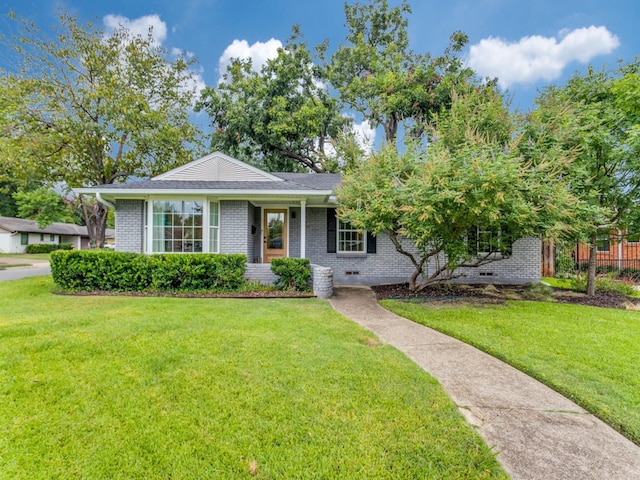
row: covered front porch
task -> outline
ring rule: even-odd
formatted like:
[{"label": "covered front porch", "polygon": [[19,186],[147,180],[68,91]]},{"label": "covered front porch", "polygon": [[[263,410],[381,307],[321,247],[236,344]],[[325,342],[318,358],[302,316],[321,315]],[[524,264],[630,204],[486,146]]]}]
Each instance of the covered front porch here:
[{"label": "covered front porch", "polygon": [[[246,251],[248,263],[259,264],[269,264],[273,258],[308,258],[307,245],[308,223],[308,204],[306,200],[291,200],[269,201],[250,200],[246,201],[247,235]],[[221,235],[224,235],[224,224],[229,225],[234,223],[238,220],[230,217],[229,209],[233,206],[225,201],[221,201]],[[237,248],[237,236],[236,241],[232,243],[230,238],[221,238],[221,251],[226,250],[225,245],[230,249]],[[238,229],[236,228],[226,228],[228,233]],[[242,205],[236,205],[236,208],[244,209]]]}]

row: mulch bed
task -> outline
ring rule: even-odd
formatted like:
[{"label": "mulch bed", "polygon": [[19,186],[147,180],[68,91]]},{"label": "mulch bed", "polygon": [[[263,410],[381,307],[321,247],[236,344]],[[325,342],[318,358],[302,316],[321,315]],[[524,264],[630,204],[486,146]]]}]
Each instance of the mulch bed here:
[{"label": "mulch bed", "polygon": [[[500,304],[510,300],[536,300],[527,294],[528,287],[517,285],[456,284],[433,284],[418,292],[411,292],[406,284],[383,285],[372,287],[378,300],[387,299],[410,299],[421,300],[426,303],[439,304],[471,303],[476,304]],[[581,292],[559,289],[552,289],[550,297],[543,300],[557,302],[618,309],[625,309],[630,305],[640,306],[640,300],[617,295],[597,294],[591,297]]]},{"label": "mulch bed", "polygon": [[141,297],[161,297],[184,298],[240,298],[244,299],[263,298],[314,298],[315,294],[302,292],[280,291],[275,290],[273,291],[256,291],[232,293],[214,293],[210,292],[194,293],[170,292],[126,292],[104,291],[76,291],[72,292],[60,291],[54,291],[54,294],[74,296],[118,296]]}]

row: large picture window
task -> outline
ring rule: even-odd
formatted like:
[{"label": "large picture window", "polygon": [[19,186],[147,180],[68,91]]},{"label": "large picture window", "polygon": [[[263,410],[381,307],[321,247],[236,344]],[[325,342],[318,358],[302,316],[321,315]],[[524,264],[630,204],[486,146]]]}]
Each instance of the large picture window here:
[{"label": "large picture window", "polygon": [[356,229],[349,224],[338,219],[337,237],[338,253],[348,253],[365,252],[365,240],[366,236],[362,230]]},{"label": "large picture window", "polygon": [[203,253],[203,202],[199,201],[153,201],[152,234],[152,253],[168,253],[172,252],[187,253]]}]

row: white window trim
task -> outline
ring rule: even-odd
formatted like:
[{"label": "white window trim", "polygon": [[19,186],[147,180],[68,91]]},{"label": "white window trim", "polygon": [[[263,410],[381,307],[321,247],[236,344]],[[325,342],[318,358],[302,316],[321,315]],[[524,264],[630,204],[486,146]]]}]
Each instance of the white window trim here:
[{"label": "white window trim", "polygon": [[[367,252],[367,234],[366,230],[353,228],[348,222],[342,222],[340,219],[336,218],[336,254],[340,256],[366,256]],[[340,233],[347,231],[362,232],[362,250],[340,250]],[[340,228],[340,223],[343,223],[352,227],[347,229],[343,228]]]},{"label": "white window trim", "polygon": [[[206,232],[203,232],[203,243],[206,236],[206,252],[204,252],[204,248],[202,253],[220,253],[221,248],[220,241],[220,219],[221,215],[220,206],[220,201],[213,199],[207,199],[205,202],[206,206],[202,209],[206,212],[206,217],[207,225]],[[218,223],[216,227],[216,239],[217,251],[211,251],[210,248],[211,230],[213,227],[210,223],[210,206],[211,202],[217,204],[217,210],[218,214],[217,217]]]},{"label": "white window trim", "polygon": [[[492,235],[496,235],[500,243],[502,240],[502,230],[499,228],[497,232],[489,229],[485,229],[476,225],[476,243],[473,256],[474,258],[483,259],[496,259],[509,258],[509,256],[505,256],[500,250],[484,252],[479,250],[480,244],[480,232],[488,232]],[[513,248],[513,242],[510,247]]]},{"label": "white window trim", "polygon": [[[200,197],[155,197],[145,199],[146,213],[143,219],[143,228],[144,250],[145,254],[152,254],[173,253],[177,254],[192,253],[198,254],[201,253],[219,253],[209,251],[210,226],[209,217],[209,202],[218,203],[218,249],[220,249],[220,203],[218,200]],[[203,245],[202,252],[153,252],[153,202],[162,202],[166,201],[188,201],[201,202],[203,210],[202,241]]]}]

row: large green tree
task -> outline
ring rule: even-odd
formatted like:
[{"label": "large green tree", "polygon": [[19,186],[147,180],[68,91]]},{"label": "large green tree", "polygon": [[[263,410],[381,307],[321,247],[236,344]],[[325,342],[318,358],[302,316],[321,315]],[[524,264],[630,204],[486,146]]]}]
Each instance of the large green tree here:
[{"label": "large green tree", "polygon": [[451,94],[460,85],[466,85],[473,75],[472,71],[464,67],[459,55],[469,38],[463,33],[457,31],[451,36],[450,43],[443,55],[433,57],[428,53],[417,53],[410,50],[408,32],[408,16],[411,12],[409,4],[404,0],[396,7],[390,7],[387,0],[371,0],[366,3],[345,4],[345,22],[348,32],[345,40],[332,56],[329,68],[331,81],[345,103],[368,120],[373,127],[383,126],[386,142],[395,143],[399,128],[403,126],[405,134],[417,139],[423,135],[432,115],[451,104]]},{"label": "large green tree", "polygon": [[337,167],[335,143],[345,135],[349,135],[350,119],[340,114],[339,101],[330,95],[324,70],[320,68],[294,26],[294,35],[283,48],[279,49],[276,57],[268,60],[257,72],[250,59],[235,59],[222,77],[222,82],[215,87],[208,87],[203,93],[198,107],[209,114],[213,130],[211,147],[228,152],[236,157],[270,171],[313,171],[317,172],[334,171]]},{"label": "large green tree", "polygon": [[574,75],[565,86],[548,88],[537,98],[537,107],[531,117],[536,119],[538,131],[551,132],[553,136],[551,147],[576,152],[577,158],[570,170],[564,172],[572,193],[581,199],[588,208],[586,217],[576,239],[589,241],[590,249],[587,290],[587,295],[595,294],[596,255],[598,234],[608,235],[612,230],[623,228],[637,217],[637,207],[640,201],[640,143],[637,138],[640,131],[640,104],[638,90],[638,74],[640,64],[636,62],[625,65],[614,71],[588,69],[586,73]]},{"label": "large green tree", "polygon": [[38,223],[39,227],[43,228],[52,223],[58,222],[67,223],[76,223],[79,219],[77,213],[77,209],[73,202],[65,199],[58,193],[51,189],[42,187],[31,190],[16,192],[13,196],[16,203],[17,211],[16,217],[34,220]]},{"label": "large green tree", "polygon": [[[143,177],[159,173],[192,159],[194,147],[198,146],[199,132],[189,120],[189,113],[195,100],[195,84],[192,80],[191,61],[184,56],[172,57],[153,39],[151,30],[147,36],[136,36],[123,27],[108,35],[92,23],[80,24],[77,19],[65,13],[60,13],[56,37],[48,38],[33,24],[18,18],[19,34],[11,38],[5,38],[6,48],[15,53],[16,70],[2,72],[0,79],[0,104],[4,109],[0,114],[2,125],[3,169],[19,174],[23,172],[51,183],[62,182],[68,187],[95,186],[121,182],[132,176]],[[103,204],[83,200],[83,211],[91,242],[98,246],[103,244],[107,212]]]},{"label": "large green tree", "polygon": [[543,151],[531,148],[539,154],[523,154],[519,146],[523,139],[521,122],[508,112],[499,94],[491,87],[479,90],[469,89],[465,94],[453,94],[450,108],[435,117],[431,127],[431,141],[427,147],[411,147],[401,153],[392,145],[388,145],[346,175],[338,191],[339,202],[338,215],[356,227],[369,231],[376,235],[387,234],[399,252],[411,261],[414,271],[409,280],[410,289],[417,291],[432,283],[461,276],[463,267],[477,267],[509,255],[511,242],[528,235],[559,237],[572,231],[577,202],[565,186],[560,174],[571,159],[563,157],[548,158]]}]

